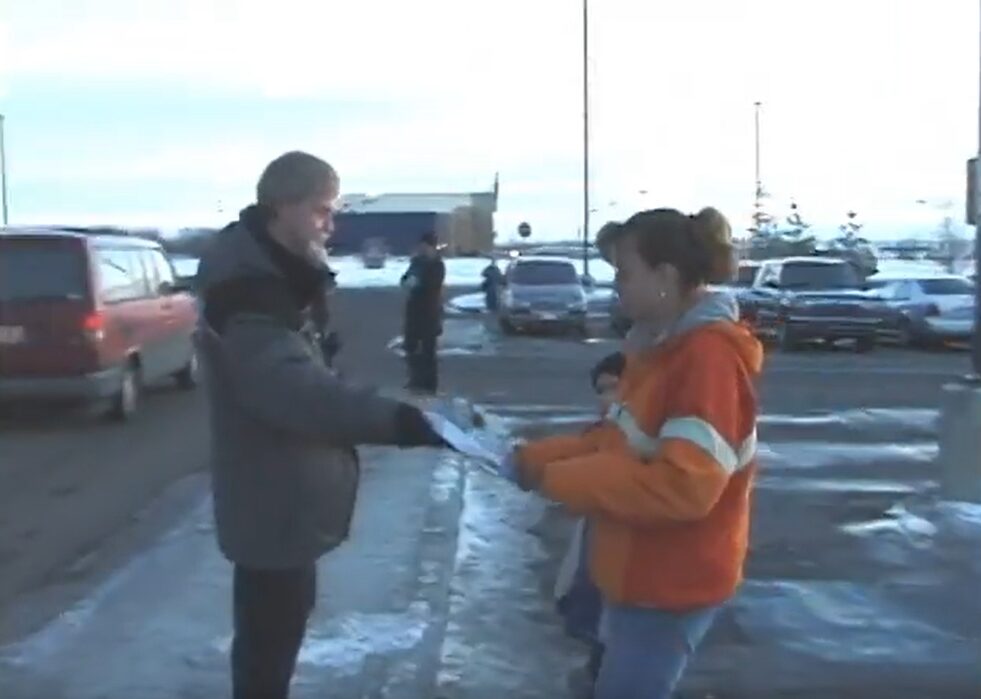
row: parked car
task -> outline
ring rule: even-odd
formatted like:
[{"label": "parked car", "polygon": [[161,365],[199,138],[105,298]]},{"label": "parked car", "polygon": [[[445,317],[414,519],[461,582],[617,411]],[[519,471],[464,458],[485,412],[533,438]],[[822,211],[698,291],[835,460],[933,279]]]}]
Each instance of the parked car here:
[{"label": "parked car", "polygon": [[624,313],[618,291],[614,287],[610,299],[609,308],[610,326],[613,332],[618,336],[623,337],[629,332],[632,322]]},{"label": "parked car", "polygon": [[711,286],[715,290],[729,292],[735,297],[739,305],[741,318],[753,323],[755,316],[755,310],[752,304],[752,297],[750,293],[754,282],[762,263],[757,260],[741,260],[738,265],[735,277],[730,283]]},{"label": "parked car", "polygon": [[856,351],[865,352],[875,347],[884,307],[880,299],[866,289],[865,283],[854,266],[845,260],[822,257],[793,257],[763,262],[747,297],[755,311],[755,327],[762,337],[775,340],[783,350],[792,351],[809,342],[821,341],[831,343],[841,340],[854,340]]},{"label": "parked car", "polygon": [[7,229],[0,232],[0,403],[51,402],[107,402],[112,416],[123,421],[136,412],[144,385],[171,377],[184,389],[194,388],[198,379],[198,365],[192,340],[197,317],[195,301],[186,287],[178,283],[172,265],[159,244],[136,237],[75,229]]},{"label": "parked car", "polygon": [[362,253],[362,261],[365,268],[370,269],[381,269],[385,267],[387,260],[387,250],[383,240],[379,239],[369,239],[365,244]]},{"label": "parked car", "polygon": [[869,280],[869,285],[883,300],[888,309],[880,332],[881,336],[904,346],[934,345],[951,342],[967,342],[972,338],[975,312],[975,285],[967,279],[954,275],[925,275],[916,276],[876,275]]},{"label": "parked car", "polygon": [[501,299],[498,318],[502,331],[508,334],[538,328],[550,327],[572,330],[583,335],[587,334],[587,301],[585,289],[576,267],[571,260],[554,257],[520,257],[509,264],[504,276],[504,292]]}]

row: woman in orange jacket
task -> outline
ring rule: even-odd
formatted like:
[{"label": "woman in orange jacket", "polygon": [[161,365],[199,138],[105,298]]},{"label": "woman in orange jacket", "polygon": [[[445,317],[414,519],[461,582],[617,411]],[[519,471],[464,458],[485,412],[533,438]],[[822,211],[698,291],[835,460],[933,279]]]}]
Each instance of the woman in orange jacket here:
[{"label": "woman in orange jacket", "polygon": [[596,244],[616,268],[616,281],[624,311],[635,323],[625,343],[626,365],[616,398],[603,427],[582,436],[559,436],[522,445],[502,469],[523,487],[538,492],[589,518],[592,535],[589,542],[590,573],[603,594],[604,607],[601,636],[606,648],[596,687],[596,699],[665,699],[671,695],[691,655],[708,630],[719,607],[733,595],[741,579],[748,542],[751,490],[755,469],[757,399],[753,384],[762,367],[762,348],[747,327],[740,323],[734,298],[706,287],[732,278],[734,260],[729,223],[711,207],[692,217],[671,209],[643,210],[623,223],[605,227]]}]

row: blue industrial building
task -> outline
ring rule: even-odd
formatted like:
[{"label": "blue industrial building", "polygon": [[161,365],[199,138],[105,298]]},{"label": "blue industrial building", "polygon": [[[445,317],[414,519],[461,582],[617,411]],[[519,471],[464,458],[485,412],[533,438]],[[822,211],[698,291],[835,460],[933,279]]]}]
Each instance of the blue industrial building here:
[{"label": "blue industrial building", "polygon": [[405,212],[361,213],[340,211],[335,216],[335,229],[330,242],[331,253],[340,255],[359,254],[364,251],[366,244],[370,241],[380,243],[389,254],[402,256],[411,254],[423,234],[437,231],[441,226],[440,218],[445,215],[432,212]]},{"label": "blue industrial building", "polygon": [[388,254],[401,256],[411,254],[424,233],[435,233],[449,255],[470,255],[491,253],[494,245],[494,216],[496,212],[499,188],[496,177],[493,191],[472,193],[401,193],[372,196],[353,194],[342,197],[335,218],[335,230],[330,243],[331,253],[337,255],[360,254],[370,247],[382,247]]}]

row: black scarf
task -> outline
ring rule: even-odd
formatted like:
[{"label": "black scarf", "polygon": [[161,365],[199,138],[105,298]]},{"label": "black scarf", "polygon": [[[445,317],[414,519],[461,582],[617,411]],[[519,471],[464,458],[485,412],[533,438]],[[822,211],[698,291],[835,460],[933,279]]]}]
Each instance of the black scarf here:
[{"label": "black scarf", "polygon": [[257,314],[271,317],[294,330],[302,329],[305,317],[304,313],[318,293],[323,293],[327,278],[327,271],[292,253],[271,237],[268,230],[272,212],[258,205],[248,207],[241,212],[239,222],[253,237],[281,274],[256,275],[234,278],[217,285],[205,293],[204,314],[209,325],[220,334],[231,317],[239,313]]}]

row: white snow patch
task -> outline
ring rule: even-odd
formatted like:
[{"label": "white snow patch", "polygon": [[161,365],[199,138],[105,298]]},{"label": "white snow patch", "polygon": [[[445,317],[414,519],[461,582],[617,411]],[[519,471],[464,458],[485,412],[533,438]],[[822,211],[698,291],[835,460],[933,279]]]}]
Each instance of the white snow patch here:
[{"label": "white snow patch", "polygon": [[[432,610],[426,602],[415,601],[405,611],[388,613],[349,613],[332,620],[327,630],[309,630],[298,655],[298,664],[340,669],[348,676],[356,675],[368,657],[410,650],[420,643],[432,616]],[[230,653],[232,636],[228,635],[215,640],[211,646],[219,652],[226,655]]]},{"label": "white snow patch", "polygon": [[843,526],[842,530],[850,534],[863,535],[871,535],[892,532],[911,538],[933,538],[938,532],[938,527],[928,519],[910,512],[901,503],[892,507],[885,513],[886,517],[874,521],[854,523]]},{"label": "white snow patch", "polygon": [[909,427],[927,431],[935,430],[940,411],[933,409],[893,408],[877,408],[875,409],[859,409],[822,413],[798,415],[776,414],[765,414],[758,417],[758,424],[770,426],[799,426],[844,428],[862,431],[870,426],[886,426],[904,428]]},{"label": "white snow patch", "polygon": [[784,442],[769,441],[758,446],[758,457],[764,461],[768,470],[777,467],[796,469],[815,469],[832,466],[867,464],[871,462],[916,463],[933,463],[938,453],[938,445],[934,442],[928,442],[901,444],[833,442],[795,440]]}]

